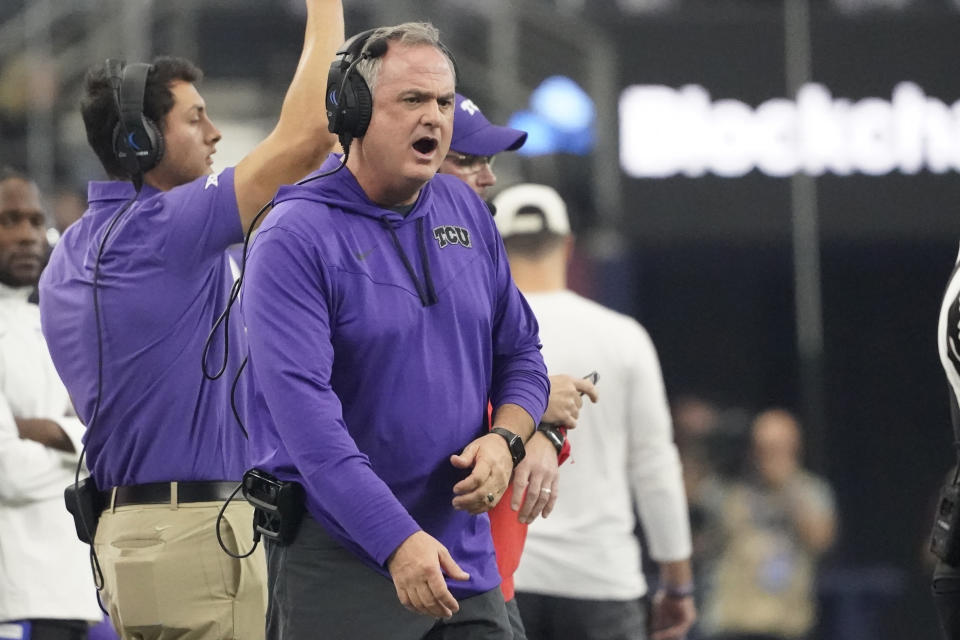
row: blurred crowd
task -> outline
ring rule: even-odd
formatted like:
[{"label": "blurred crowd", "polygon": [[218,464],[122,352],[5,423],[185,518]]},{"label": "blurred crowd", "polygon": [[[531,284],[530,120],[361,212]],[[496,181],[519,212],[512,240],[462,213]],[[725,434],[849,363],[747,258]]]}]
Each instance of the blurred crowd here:
[{"label": "blurred crowd", "polygon": [[781,408],[766,409],[752,416],[740,408],[723,409],[698,396],[675,397],[672,406],[676,441],[683,462],[685,487],[688,499],[693,540],[693,557],[701,616],[696,638],[716,640],[776,640],[817,637],[817,565],[836,541],[838,525],[833,493],[828,482],[803,466],[803,430],[796,416]]}]

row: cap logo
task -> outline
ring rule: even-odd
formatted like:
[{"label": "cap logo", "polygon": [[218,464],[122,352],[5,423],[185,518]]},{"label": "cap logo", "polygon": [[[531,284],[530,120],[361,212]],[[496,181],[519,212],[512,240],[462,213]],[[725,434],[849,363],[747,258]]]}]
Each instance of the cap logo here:
[{"label": "cap logo", "polygon": [[480,111],[479,107],[470,99],[465,99],[460,103],[460,108],[465,111],[471,116],[475,115],[476,113]]}]

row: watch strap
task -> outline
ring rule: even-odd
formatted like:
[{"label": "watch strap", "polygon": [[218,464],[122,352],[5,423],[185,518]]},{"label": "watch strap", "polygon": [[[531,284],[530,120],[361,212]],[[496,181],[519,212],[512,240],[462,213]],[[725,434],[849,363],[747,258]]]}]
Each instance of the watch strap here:
[{"label": "watch strap", "polygon": [[540,423],[537,428],[537,431],[541,432],[551,443],[556,450],[558,457],[561,455],[565,439],[565,435],[558,426],[550,423]]},{"label": "watch strap", "polygon": [[677,586],[664,585],[661,589],[666,597],[676,599],[683,599],[693,597],[695,593],[694,583],[689,583]]}]

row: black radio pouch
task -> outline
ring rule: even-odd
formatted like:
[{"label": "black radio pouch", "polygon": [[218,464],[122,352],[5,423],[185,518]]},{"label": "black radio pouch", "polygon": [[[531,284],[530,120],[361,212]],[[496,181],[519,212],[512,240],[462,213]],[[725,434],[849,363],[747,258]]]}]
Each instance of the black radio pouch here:
[{"label": "black radio pouch", "polygon": [[933,525],[929,547],[932,553],[945,563],[952,566],[960,566],[960,407],[951,387],[950,392],[951,419],[954,433],[954,445],[958,455],[958,465],[951,474],[951,480],[941,488]]},{"label": "black radio pouch", "polygon": [[68,511],[73,517],[77,535],[81,542],[92,546],[100,516],[105,507],[105,503],[102,495],[92,477],[88,477],[77,484],[72,483],[65,488],[64,493],[65,504]]},{"label": "black radio pouch", "polygon": [[244,497],[254,508],[254,519],[253,526],[255,539],[262,535],[274,542],[283,545],[289,544],[295,537],[305,511],[305,493],[303,487],[296,482],[282,481],[269,474],[258,469],[250,469],[243,475],[242,488]]}]

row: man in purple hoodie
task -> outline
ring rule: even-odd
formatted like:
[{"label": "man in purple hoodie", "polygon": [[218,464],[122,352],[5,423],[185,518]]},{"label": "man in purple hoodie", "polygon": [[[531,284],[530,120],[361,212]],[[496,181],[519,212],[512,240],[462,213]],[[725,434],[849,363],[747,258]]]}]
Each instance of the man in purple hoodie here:
[{"label": "man in purple hoodie", "polygon": [[[355,57],[357,78],[331,83],[335,105],[341,101],[340,89],[362,78],[373,91],[369,128],[357,135],[342,171],[300,186],[282,188],[251,252],[243,303],[250,347],[253,394],[249,426],[255,467],[305,488],[307,514],[290,544],[266,543],[271,592],[267,620],[268,637],[313,638],[320,629],[330,638],[511,638],[486,514],[499,500],[546,404],[550,385],[539,349],[536,321],[512,281],[503,247],[486,205],[461,180],[435,173],[448,150],[453,123],[455,70],[432,25],[411,22],[373,32],[360,53],[348,43],[340,50]],[[484,423],[488,397],[494,405],[493,431],[488,433]],[[332,155],[321,170],[335,169],[341,159]]]}]

